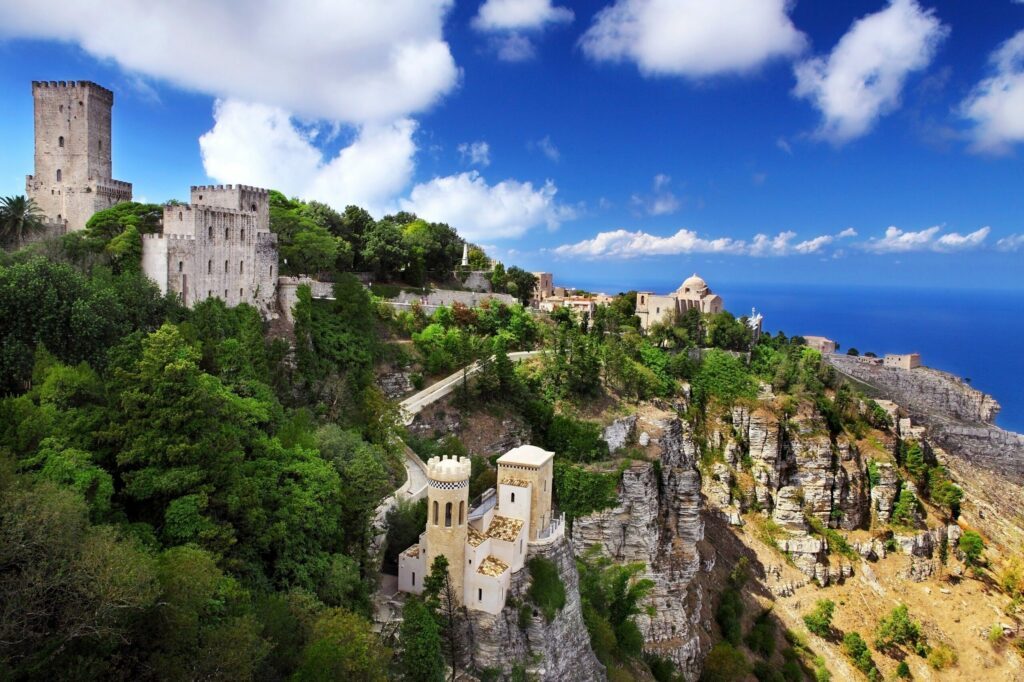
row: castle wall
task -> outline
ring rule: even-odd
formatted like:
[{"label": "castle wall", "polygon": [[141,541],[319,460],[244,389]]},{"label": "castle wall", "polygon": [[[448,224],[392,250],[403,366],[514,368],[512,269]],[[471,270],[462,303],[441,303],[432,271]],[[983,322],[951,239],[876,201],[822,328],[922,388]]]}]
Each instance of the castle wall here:
[{"label": "castle wall", "polygon": [[[498,482],[501,488],[511,488],[511,486],[501,486],[502,482],[509,479],[524,480],[529,483],[530,505],[528,537],[531,541],[537,539],[538,533],[547,527],[552,521],[551,502],[553,483],[553,458],[549,460],[538,468],[525,465],[498,462]],[[499,500],[499,513],[506,513],[503,508],[504,500]]]}]

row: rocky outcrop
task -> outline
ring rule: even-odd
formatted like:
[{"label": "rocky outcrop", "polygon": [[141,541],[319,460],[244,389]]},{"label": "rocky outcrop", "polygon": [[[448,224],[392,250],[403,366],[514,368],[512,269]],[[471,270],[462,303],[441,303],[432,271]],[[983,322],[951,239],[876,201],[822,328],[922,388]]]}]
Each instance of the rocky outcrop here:
[{"label": "rocky outcrop", "polygon": [[637,419],[637,415],[630,415],[615,420],[610,424],[604,428],[602,435],[603,440],[608,444],[609,451],[614,452],[624,447],[630,443],[635,435]]},{"label": "rocky outcrop", "polygon": [[409,372],[398,371],[382,374],[377,377],[377,383],[388,400],[395,400],[413,391],[414,387]]},{"label": "rocky outcrop", "polygon": [[520,608],[515,604],[528,604],[527,593],[530,582],[529,571],[524,568],[513,575],[509,593],[509,604],[497,615],[468,610],[468,635],[472,644],[472,665],[479,670],[491,669],[507,676],[518,666],[537,679],[555,681],[585,681],[606,679],[605,669],[597,659],[590,645],[589,634],[583,621],[579,590],[579,579],[571,544],[565,537],[548,546],[530,546],[530,555],[546,557],[556,565],[566,593],[566,603],[549,624],[540,613],[531,613],[526,628],[520,627]]},{"label": "rocky outcrop", "polygon": [[889,462],[876,462],[875,465],[879,481],[872,485],[870,492],[871,507],[875,513],[879,522],[886,523],[890,521],[900,486],[900,480],[894,465]]},{"label": "rocky outcrop", "polygon": [[713,568],[713,558],[703,562],[698,546],[705,536],[702,516],[701,477],[696,467],[697,451],[688,427],[669,411],[640,417],[637,428],[648,436],[649,447],[658,449],[659,467],[650,462],[637,463],[624,472],[619,494],[619,504],[613,509],[575,519],[572,534],[575,551],[580,554],[593,544],[601,544],[606,554],[618,561],[645,563],[644,577],[655,583],[646,601],[653,609],[653,615],[643,614],[637,617],[637,624],[644,636],[646,648],[672,660],[687,679],[697,679],[708,640],[700,623],[702,605],[706,597],[694,582],[697,573]]},{"label": "rocky outcrop", "polygon": [[748,445],[748,453],[752,462],[752,472],[755,482],[755,499],[762,508],[771,509],[774,504],[774,493],[781,487],[785,468],[781,444],[781,425],[773,414],[763,409],[757,409],[746,418],[741,418],[740,422],[748,424],[746,432],[741,434]]},{"label": "rocky outcrop", "polygon": [[867,527],[870,521],[870,486],[865,464],[855,446],[846,437],[839,437],[836,444],[838,463],[833,491],[833,511],[830,525],[846,530]]}]

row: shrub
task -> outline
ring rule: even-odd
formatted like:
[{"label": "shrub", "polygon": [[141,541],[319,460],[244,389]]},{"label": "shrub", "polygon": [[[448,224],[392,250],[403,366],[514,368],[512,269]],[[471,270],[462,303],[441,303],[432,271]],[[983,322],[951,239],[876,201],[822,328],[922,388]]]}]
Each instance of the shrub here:
[{"label": "shrub", "polygon": [[891,524],[898,526],[911,527],[916,526],[920,507],[920,504],[913,492],[905,487],[900,493],[892,513],[891,520]]},{"label": "shrub", "polygon": [[824,600],[818,600],[813,610],[808,614],[803,617],[804,623],[811,632],[819,636],[828,638],[831,634],[832,630],[831,624],[835,606],[834,602],[825,598]]},{"label": "shrub", "polygon": [[723,590],[719,605],[716,612],[716,619],[722,632],[723,638],[734,646],[739,646],[742,636],[742,626],[741,621],[744,609],[739,591],[731,587]]},{"label": "shrub", "polygon": [[768,660],[773,655],[775,648],[775,624],[771,617],[771,610],[767,609],[757,619],[747,636],[745,642],[750,650]]},{"label": "shrub", "polygon": [[980,535],[976,531],[968,530],[963,533],[959,540],[958,547],[963,554],[965,563],[969,566],[976,569],[983,564],[983,555],[985,547],[984,543]]},{"label": "shrub", "polygon": [[940,644],[931,649],[927,656],[927,662],[934,670],[942,670],[956,665],[958,658],[956,652],[950,647],[944,644]]},{"label": "shrub", "polygon": [[911,679],[911,674],[909,666],[906,661],[901,661],[897,667],[896,672],[896,676],[901,679]]},{"label": "shrub", "polygon": [[728,642],[723,641],[716,644],[708,654],[704,663],[704,670],[700,678],[702,682],[738,682],[745,679],[752,669],[743,653]]},{"label": "shrub", "polygon": [[854,662],[855,666],[865,674],[870,676],[873,672],[877,672],[876,667],[866,643],[858,632],[849,632],[844,636],[843,643],[843,649],[845,654]]},{"label": "shrub", "polygon": [[881,619],[876,630],[875,647],[881,650],[893,646],[905,644],[916,645],[921,638],[920,624],[910,618],[908,609],[906,605],[901,604],[892,610],[889,615]]},{"label": "shrub", "polygon": [[614,507],[618,503],[617,488],[619,476],[614,473],[588,471],[581,466],[556,461],[554,468],[554,491],[560,509],[571,519],[608,508]]},{"label": "shrub", "polygon": [[564,607],[566,602],[565,588],[558,573],[557,567],[552,561],[540,556],[531,559],[528,563],[531,579],[531,584],[526,596],[542,611],[546,621],[550,623],[558,611]]}]

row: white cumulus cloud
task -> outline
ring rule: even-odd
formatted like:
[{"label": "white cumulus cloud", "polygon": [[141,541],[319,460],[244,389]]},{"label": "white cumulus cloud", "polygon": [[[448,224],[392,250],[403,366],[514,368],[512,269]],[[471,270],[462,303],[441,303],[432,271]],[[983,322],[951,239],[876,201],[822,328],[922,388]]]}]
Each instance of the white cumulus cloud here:
[{"label": "white cumulus cloud", "polygon": [[128,71],[165,80],[180,87],[220,97],[263,103],[305,116],[354,123],[394,120],[427,108],[456,86],[460,74],[443,34],[443,22],[454,0],[295,0],[286,3],[273,0],[108,0],[101,2],[68,2],[60,0],[35,0],[31,3],[0,0],[0,37],[60,40],[76,44],[94,57],[112,60]]},{"label": "white cumulus cloud", "polygon": [[553,5],[551,0],[487,0],[480,8],[472,23],[475,28],[482,31],[515,31],[540,29],[548,24],[567,23],[572,21],[574,17],[573,11],[567,8]]},{"label": "white cumulus cloud", "polygon": [[683,228],[671,235],[665,236],[654,235],[643,231],[630,231],[623,229],[598,233],[592,238],[575,243],[562,245],[552,250],[555,254],[564,257],[578,257],[590,259],[629,259],[654,256],[697,254],[714,254],[763,257],[815,254],[839,238],[851,236],[845,232],[838,235],[824,235],[795,243],[796,233],[792,231],[784,231],[775,235],[757,234],[750,241],[729,237],[706,238],[701,236],[695,231]]},{"label": "white cumulus cloud", "polygon": [[444,222],[456,228],[464,238],[475,241],[518,237],[536,227],[545,226],[549,229],[557,229],[561,223],[576,218],[576,210],[556,201],[557,188],[551,180],[536,188],[531,182],[506,179],[491,186],[476,170],[451,176],[439,177],[415,186],[407,197],[400,201],[401,208],[431,221]]},{"label": "white cumulus cloud", "polygon": [[643,74],[682,76],[696,78],[751,71],[772,58],[794,56],[803,50],[807,40],[789,18],[790,0],[618,0],[600,11],[580,42],[584,53],[594,61],[634,62]]},{"label": "white cumulus cloud", "polygon": [[214,110],[215,126],[198,140],[206,174],[219,182],[251,184],[279,189],[287,195],[319,200],[340,208],[350,204],[360,205],[378,215],[387,210],[395,197],[410,183],[414,169],[415,142],[412,137],[417,125],[410,118],[387,124],[368,123],[356,128],[354,140],[334,157],[328,159],[314,143],[318,129],[302,129],[287,112],[276,107],[225,100],[216,102]]},{"label": "white cumulus cloud", "polygon": [[974,122],[973,150],[991,153],[1007,153],[1013,145],[1024,141],[1024,29],[1000,46],[990,57],[994,73],[977,84],[961,106],[961,112],[964,117]]},{"label": "white cumulus cloud", "polygon": [[901,253],[925,251],[935,251],[944,252],[968,250],[981,246],[991,231],[987,226],[965,235],[955,232],[941,234],[942,226],[934,226],[917,231],[905,231],[890,225],[886,230],[883,237],[870,239],[862,245],[865,249],[878,253]]},{"label": "white cumulus cloud", "polygon": [[818,135],[835,143],[840,144],[861,136],[870,131],[880,117],[897,108],[905,81],[911,73],[922,70],[930,64],[939,45],[949,32],[932,10],[923,8],[914,0],[892,0],[886,8],[857,20],[827,57],[817,57],[798,63],[795,68],[797,83],[794,92],[796,96],[810,100],[820,111],[823,119]]},{"label": "white cumulus cloud", "polygon": [[457,148],[464,163],[485,167],[490,164],[490,148],[488,143],[484,141],[477,141],[470,143],[461,143]]}]

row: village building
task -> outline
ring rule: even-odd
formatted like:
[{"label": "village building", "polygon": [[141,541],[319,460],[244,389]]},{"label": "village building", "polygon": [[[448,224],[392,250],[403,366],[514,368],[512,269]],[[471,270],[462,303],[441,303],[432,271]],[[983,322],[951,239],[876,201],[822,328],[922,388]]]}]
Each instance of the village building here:
[{"label": "village building", "polygon": [[724,308],[722,298],[711,290],[703,279],[695,274],[685,280],[675,292],[665,295],[657,295],[650,292],[637,292],[636,315],[640,318],[642,328],[647,331],[655,324],[671,320],[674,315],[684,313],[688,310],[694,309],[707,314],[721,313]]},{"label": "village building", "polygon": [[834,341],[825,337],[810,335],[805,335],[804,338],[807,346],[823,354],[828,354],[835,353],[839,345]]},{"label": "village building", "polygon": [[269,230],[269,190],[243,185],[218,185],[214,186],[192,186],[190,204],[169,204],[164,207],[161,233],[143,235],[142,271],[156,283],[162,293],[175,293],[189,308],[208,298],[221,298],[227,305],[250,304],[266,313],[272,305],[276,294],[278,256],[276,235]]},{"label": "village building", "polygon": [[536,278],[536,283],[531,298],[531,304],[536,307],[544,300],[555,295],[555,288],[553,282],[553,274],[549,272],[534,272],[532,273]]},{"label": "village building", "polygon": [[553,542],[564,535],[564,516],[555,517],[552,507],[553,453],[531,445],[523,445],[511,450],[497,460],[497,488],[487,490],[471,508],[469,496],[470,458],[432,457],[427,464],[427,525],[418,542],[400,554],[398,586],[402,592],[422,594],[424,580],[437,556],[446,556],[451,580],[462,606],[496,615],[504,608],[512,574],[524,568],[532,547]]},{"label": "village building", "polygon": [[921,358],[919,353],[911,353],[907,354],[885,354],[883,361],[883,366],[911,370],[921,366]]},{"label": "village building", "polygon": [[111,120],[113,92],[89,81],[32,81],[34,113],[34,174],[26,177],[26,196],[34,201],[44,215],[51,235],[84,229],[88,220],[97,212],[132,199],[132,183],[112,179]]}]

